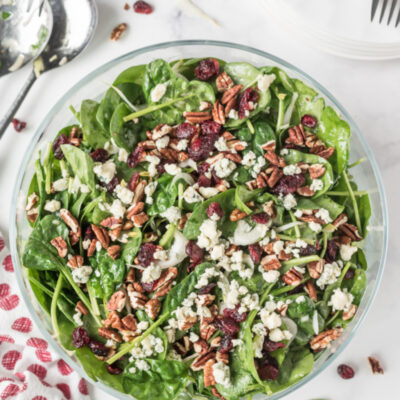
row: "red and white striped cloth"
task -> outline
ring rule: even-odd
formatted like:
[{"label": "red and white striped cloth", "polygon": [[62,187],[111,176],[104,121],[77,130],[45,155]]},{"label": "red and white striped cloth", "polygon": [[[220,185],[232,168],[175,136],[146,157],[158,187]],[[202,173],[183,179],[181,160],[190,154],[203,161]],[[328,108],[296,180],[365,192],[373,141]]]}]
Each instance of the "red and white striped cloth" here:
[{"label": "red and white striped cloth", "polygon": [[84,400],[89,400],[90,398],[86,381],[73,371],[71,367],[56,355],[49,346],[46,340],[42,338],[39,330],[30,318],[29,313],[20,295],[10,255],[0,231],[0,400]]}]

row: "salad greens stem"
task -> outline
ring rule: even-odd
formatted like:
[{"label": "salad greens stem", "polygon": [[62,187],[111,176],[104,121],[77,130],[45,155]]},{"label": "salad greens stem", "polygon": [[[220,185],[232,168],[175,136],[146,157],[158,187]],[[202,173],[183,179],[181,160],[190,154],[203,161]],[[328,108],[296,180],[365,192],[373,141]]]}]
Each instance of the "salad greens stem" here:
[{"label": "salad greens stem", "polygon": [[183,205],[183,201],[184,185],[180,182],[178,185],[178,208],[181,209],[182,209]]},{"label": "salad greens stem", "polygon": [[366,159],[364,158],[360,158],[360,159],[356,161],[348,166],[348,169],[350,169],[366,161]]},{"label": "salad greens stem", "polygon": [[52,153],[52,145],[53,144],[49,143],[46,150],[45,156],[43,162],[43,166],[45,174],[45,190],[47,194],[51,193],[52,173],[51,155]]},{"label": "salad greens stem", "polygon": [[[28,278],[31,283],[32,283],[50,297],[53,298],[54,294],[54,292],[45,286],[40,282],[38,280],[31,276],[28,277]],[[60,294],[70,305],[75,306],[75,305],[68,296],[61,292],[61,294]]]},{"label": "salad greens stem", "polygon": [[130,351],[136,346],[140,344],[142,340],[146,338],[152,332],[158,327],[164,323],[166,319],[170,316],[170,312],[165,314],[161,315],[157,321],[152,324],[142,335],[137,337],[130,342],[125,343],[120,346],[120,351],[106,361],[109,364],[111,364],[118,360],[121,357]]},{"label": "salad greens stem", "polygon": [[267,288],[263,294],[260,300],[260,304],[262,305],[266,300],[273,287],[274,287],[276,283],[271,283]]},{"label": "salad greens stem", "polygon": [[316,261],[320,260],[320,257],[317,255],[310,255],[312,256],[308,256],[296,258],[287,261],[283,261],[282,264],[285,267],[291,267],[299,265],[306,264],[310,262]]},{"label": "salad greens stem", "polygon": [[187,96],[171,100],[167,102],[159,104],[152,105],[141,110],[130,114],[124,117],[122,121],[126,122],[134,120],[134,119],[153,112],[158,110],[169,106],[181,101],[184,101],[194,96],[196,94],[192,94]]},{"label": "salad greens stem", "polygon": [[279,101],[278,116],[276,126],[276,131],[278,134],[280,130],[283,122],[284,114],[284,100],[286,96],[285,94],[281,93],[280,92],[277,96]]},{"label": "salad greens stem", "polygon": [[323,248],[320,256],[322,260],[322,258],[324,258],[327,248],[328,236],[330,236],[327,232],[323,231]]},{"label": "salad greens stem", "polygon": [[[294,227],[296,238],[299,239],[301,235],[300,232],[298,225],[295,225]],[[293,212],[290,210],[289,209],[289,214],[291,218],[292,222],[297,222],[297,221],[296,217],[295,217]]]},{"label": "salad greens stem", "polygon": [[288,292],[294,289],[298,286],[306,282],[311,278],[308,277],[303,278],[298,285],[288,286],[281,288],[275,290],[270,293],[274,296],[275,296]]},{"label": "salad greens stem", "polygon": [[292,241],[297,241],[295,240],[300,239],[302,240],[308,244],[314,244],[315,242],[315,240],[308,238],[295,237],[288,235],[278,233],[277,235],[280,239]]},{"label": "salad greens stem", "polygon": [[246,122],[247,125],[249,130],[250,130],[251,134],[254,134],[255,132],[254,126],[253,125],[249,119],[247,119]]},{"label": "salad greens stem", "polygon": [[340,312],[341,311],[336,311],[332,317],[331,318],[331,319],[326,322],[325,326],[328,326],[334,322],[334,321],[338,316]]},{"label": "salad greens stem", "polygon": [[92,306],[94,316],[100,316],[100,311],[93,288],[91,284],[87,284],[87,288],[90,301]]},{"label": "salad greens stem", "polygon": [[161,247],[165,247],[170,241],[174,235],[176,228],[176,226],[175,225],[171,223],[168,228],[167,230],[162,237],[159,242],[159,244]]},{"label": "salad greens stem", "polygon": [[59,337],[59,330],[57,318],[57,302],[62,288],[63,280],[63,276],[64,275],[60,274],[59,275],[55,289],[52,299],[51,304],[51,312],[50,312],[53,329],[56,336],[57,337]]},{"label": "salad greens stem", "polygon": [[347,186],[349,194],[351,198],[353,206],[355,219],[357,228],[358,228],[359,232],[361,232],[361,223],[360,218],[357,201],[356,199],[352,188],[346,172],[344,170],[343,172],[343,177]]},{"label": "salad greens stem", "polygon": [[[330,196],[348,196],[350,195],[349,192],[345,191],[329,191],[325,193]],[[368,192],[366,191],[353,191],[353,194],[356,196],[363,196],[368,194]]]},{"label": "salad greens stem", "polygon": [[348,262],[347,262],[342,271],[338,281],[339,281],[340,284],[343,280],[347,272],[352,264],[350,261]]}]

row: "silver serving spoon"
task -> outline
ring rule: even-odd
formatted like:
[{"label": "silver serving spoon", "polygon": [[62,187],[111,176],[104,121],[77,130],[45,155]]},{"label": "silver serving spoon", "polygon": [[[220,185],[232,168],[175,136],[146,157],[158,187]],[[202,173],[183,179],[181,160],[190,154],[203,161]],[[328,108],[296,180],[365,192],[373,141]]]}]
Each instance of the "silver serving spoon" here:
[{"label": "silver serving spoon", "polygon": [[53,14],[54,26],[48,43],[43,52],[34,60],[33,69],[25,84],[3,119],[0,123],[0,138],[1,138],[35,80],[43,73],[57,67],[65,65],[83,51],[87,46],[94,33],[97,24],[98,16],[98,12],[95,0],[48,0]]},{"label": "silver serving spoon", "polygon": [[52,12],[47,0],[0,0],[0,77],[4,75],[17,70],[36,57],[43,51],[51,35],[53,24],[53,17]]}]

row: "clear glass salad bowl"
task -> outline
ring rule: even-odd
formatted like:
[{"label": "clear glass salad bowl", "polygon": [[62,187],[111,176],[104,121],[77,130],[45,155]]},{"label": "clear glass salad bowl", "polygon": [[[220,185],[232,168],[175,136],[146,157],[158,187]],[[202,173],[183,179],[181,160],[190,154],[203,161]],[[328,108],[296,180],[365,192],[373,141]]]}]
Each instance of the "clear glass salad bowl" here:
[{"label": "clear glass salad bowl", "polygon": [[[200,57],[215,57],[230,61],[246,61],[256,66],[273,65],[283,69],[291,76],[302,80],[312,87],[350,124],[352,132],[350,163],[364,157],[365,161],[351,170],[361,189],[367,190],[370,196],[372,212],[368,234],[364,248],[368,264],[367,276],[368,284],[357,314],[343,334],[330,349],[325,350],[315,362],[313,370],[307,377],[290,387],[271,396],[271,400],[281,398],[312,379],[333,362],[355,335],[367,313],[376,294],[383,273],[386,256],[388,232],[387,208],[383,185],[377,165],[368,144],[353,120],[339,103],[325,88],[294,66],[274,56],[259,50],[245,46],[231,43],[212,41],[178,41],[154,45],[133,51],[101,66],[74,85],[51,109],[41,124],[33,138],[20,167],[12,198],[12,210],[10,222],[10,241],[12,256],[19,286],[26,304],[34,320],[39,327],[43,335],[57,353],[75,370],[89,381],[93,382],[87,375],[76,359],[68,353],[52,335],[50,319],[40,307],[32,292],[22,264],[22,253],[31,229],[25,215],[24,207],[29,185],[35,170],[34,163],[40,150],[44,151],[48,142],[52,141],[60,128],[70,124],[73,119],[70,109],[71,105],[78,109],[82,100],[88,98],[98,98],[108,89],[104,82],[112,82],[117,75],[129,66],[147,63],[159,57],[169,61],[183,58]],[[97,381],[96,385],[119,399],[127,399],[132,397],[121,393]]]}]

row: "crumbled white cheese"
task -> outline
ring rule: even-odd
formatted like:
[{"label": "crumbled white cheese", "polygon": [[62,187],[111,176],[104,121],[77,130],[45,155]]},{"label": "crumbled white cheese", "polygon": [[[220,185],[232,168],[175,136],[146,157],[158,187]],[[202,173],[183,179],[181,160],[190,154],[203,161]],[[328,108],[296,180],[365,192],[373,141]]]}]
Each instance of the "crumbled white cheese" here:
[{"label": "crumbled white cheese", "polygon": [[106,142],[104,146],[104,148],[108,153],[112,155],[118,153],[119,151],[119,147],[117,146],[116,145],[113,139],[110,139],[112,140]]},{"label": "crumbled white cheese", "polygon": [[285,156],[289,154],[289,150],[285,148],[281,150],[280,153],[281,156]]},{"label": "crumbled white cheese", "polygon": [[213,375],[215,380],[217,384],[221,384],[223,386],[229,386],[230,384],[230,371],[229,366],[225,364],[221,361],[219,361],[213,365]]},{"label": "crumbled white cheese", "polygon": [[319,233],[322,229],[322,228],[321,224],[317,223],[313,221],[308,224],[308,225],[311,230],[317,233]]},{"label": "crumbled white cheese", "polygon": [[68,186],[68,179],[66,178],[62,178],[55,181],[54,181],[52,186],[55,191],[62,191],[67,190]]},{"label": "crumbled white cheese", "polygon": [[332,284],[336,282],[341,273],[341,270],[339,266],[336,262],[334,262],[330,264],[325,264],[324,267],[323,271],[321,275],[316,282],[317,285],[322,289],[327,285]]},{"label": "crumbled white cheese", "polygon": [[140,321],[137,325],[137,332],[142,332],[148,329],[149,325],[149,322],[147,321]]},{"label": "crumbled white cheese", "polygon": [[218,244],[218,240],[221,235],[221,231],[217,230],[217,222],[210,219],[206,219],[200,227],[200,233],[197,244],[202,248],[209,249],[214,246]]},{"label": "crumbled white cheese", "polygon": [[272,329],[277,328],[281,326],[282,322],[280,315],[275,312],[269,313],[267,310],[263,309],[260,312],[260,316],[263,323],[267,328],[271,330]]},{"label": "crumbled white cheese", "polygon": [[266,160],[263,156],[259,156],[257,159],[256,163],[254,164],[253,169],[251,173],[254,178],[260,173],[262,169],[266,164]]},{"label": "crumbled white cheese", "polygon": [[112,204],[109,208],[109,211],[114,217],[119,218],[123,218],[124,215],[126,210],[121,201],[122,200],[116,199],[115,199]]},{"label": "crumbled white cheese", "polygon": [[160,160],[157,156],[147,155],[146,157],[146,161],[149,162],[148,169],[148,170],[150,177],[153,177],[157,175],[157,166],[160,162]]},{"label": "crumbled white cheese", "polygon": [[162,83],[158,84],[152,89],[150,94],[151,100],[152,102],[156,102],[160,101],[165,94],[167,89],[167,84],[165,83]]},{"label": "crumbled white cheese", "polygon": [[155,142],[157,149],[160,150],[166,148],[168,146],[169,142],[170,139],[168,135],[166,135],[162,137]]},{"label": "crumbled white cheese", "polygon": [[189,338],[189,340],[193,343],[197,342],[200,339],[198,335],[193,332],[191,332]]},{"label": "crumbled white cheese", "polygon": [[181,217],[181,211],[178,207],[172,206],[162,213],[161,212],[161,216],[167,219],[170,223],[177,224],[179,221]]},{"label": "crumbled white cheese", "polygon": [[300,209],[298,209],[294,212],[294,216],[297,218],[301,218],[303,214],[303,211]]},{"label": "crumbled white cheese", "polygon": [[82,313],[78,310],[76,310],[76,312],[73,316],[73,318],[76,324],[79,326],[83,325],[82,317]]},{"label": "crumbled white cheese", "polygon": [[188,203],[192,203],[199,202],[203,200],[203,197],[195,190],[193,186],[190,186],[184,191],[183,196],[184,200]]},{"label": "crumbled white cheese", "polygon": [[45,204],[44,209],[49,212],[53,213],[59,210],[61,206],[61,205],[60,201],[56,200],[52,199],[54,200],[47,200]]},{"label": "crumbled white cheese", "polygon": [[286,175],[291,176],[302,173],[301,172],[301,168],[294,164],[286,166],[283,169],[283,174]]},{"label": "crumbled white cheese", "polygon": [[140,359],[136,361],[135,365],[137,369],[142,371],[146,371],[150,370],[150,365],[144,360],[140,360]]},{"label": "crumbled white cheese", "polygon": [[358,248],[354,246],[342,244],[340,247],[340,255],[343,261],[349,261],[353,255],[354,254],[358,251]]},{"label": "crumbled white cheese", "polygon": [[257,85],[259,90],[263,93],[265,93],[269,88],[273,81],[275,80],[276,76],[273,74],[259,74],[257,78]]},{"label": "crumbled white cheese", "polygon": [[166,172],[171,175],[177,175],[177,174],[182,172],[181,168],[175,164],[165,164],[165,166],[164,167]]},{"label": "crumbled white cheese", "polygon": [[234,109],[231,109],[229,113],[228,114],[228,118],[236,120],[239,118],[238,113],[238,111]]},{"label": "crumbled white cheese", "polygon": [[218,151],[222,152],[225,151],[229,151],[229,149],[227,145],[226,141],[223,136],[220,136],[216,142],[215,143],[215,147]]},{"label": "crumbled white cheese", "polygon": [[242,160],[242,165],[249,167],[253,166],[256,162],[256,154],[252,151],[248,151],[244,156]]},{"label": "crumbled white cheese", "polygon": [[273,283],[277,282],[280,276],[280,272],[277,270],[271,270],[267,271],[263,271],[262,274],[264,280],[268,283]]},{"label": "crumbled white cheese", "polygon": [[284,208],[287,210],[289,210],[293,208],[297,205],[297,203],[296,199],[293,194],[290,193],[285,196],[284,195],[283,202]]},{"label": "crumbled white cheese", "polygon": [[329,211],[323,208],[322,208],[318,210],[315,215],[316,217],[322,220],[326,223],[328,223],[332,222],[332,219],[330,218]]},{"label": "crumbled white cheese", "polygon": [[120,148],[119,151],[118,156],[118,160],[121,162],[127,162],[127,161],[129,154],[124,148]]},{"label": "crumbled white cheese", "polygon": [[145,202],[148,204],[153,204],[153,200],[152,196],[154,193],[158,184],[158,182],[157,181],[153,181],[151,182],[150,182],[146,185],[144,190],[146,197],[146,198]]},{"label": "crumbled white cheese", "polygon": [[212,167],[215,171],[216,175],[220,178],[224,178],[229,176],[236,168],[236,164],[232,161],[226,158],[223,158],[214,163]]},{"label": "crumbled white cheese", "polygon": [[158,279],[161,275],[161,267],[152,263],[148,266],[148,267],[144,269],[142,275],[142,279],[141,277],[142,282],[147,283],[153,282]]},{"label": "crumbled white cheese", "polygon": [[[151,357],[155,353],[161,353],[164,351],[164,347],[162,339],[150,334],[150,335],[143,339],[139,346],[134,347],[131,351],[131,357],[128,361],[133,361],[137,359],[141,359]],[[136,366],[138,366],[136,360]]]},{"label": "crumbled white cheese", "polygon": [[[219,191],[217,188],[213,187],[199,187],[199,191],[202,196],[207,199],[213,197],[219,193]],[[215,212],[214,215],[216,215]]]},{"label": "crumbled white cheese", "polygon": [[339,289],[335,289],[332,295],[328,304],[330,306],[332,306],[333,311],[347,311],[349,310],[353,300],[354,300],[354,296],[350,293],[349,293],[347,289],[341,290],[343,289],[337,288]]},{"label": "crumbled white cheese", "polygon": [[185,151],[187,148],[188,144],[188,140],[186,139],[182,139],[178,142],[177,146],[177,150],[181,151]]},{"label": "crumbled white cheese", "polygon": [[323,187],[323,181],[319,179],[313,179],[311,185],[310,184],[310,189],[315,192],[316,192],[322,189]]},{"label": "crumbled white cheese", "polygon": [[225,251],[225,246],[222,244],[217,244],[219,245],[215,245],[210,251],[210,256],[212,260],[217,260],[221,259],[224,255]]},{"label": "crumbled white cheese", "polygon": [[116,172],[116,168],[115,163],[111,160],[106,161],[108,162],[102,163],[96,163],[93,169],[94,172],[102,182],[106,183],[106,184],[110,182],[114,176]]},{"label": "crumbled white cheese", "polygon": [[130,205],[133,199],[134,193],[126,187],[120,185],[120,184],[118,185],[117,185],[114,191],[114,192],[121,201],[125,204]]},{"label": "crumbled white cheese", "polygon": [[86,284],[88,281],[92,272],[92,267],[88,266],[83,266],[79,268],[74,268],[72,271],[72,276],[74,281],[79,284]]},{"label": "crumbled white cheese", "polygon": [[154,259],[157,260],[162,260],[164,261],[168,259],[168,254],[166,250],[156,250],[153,255]]}]

